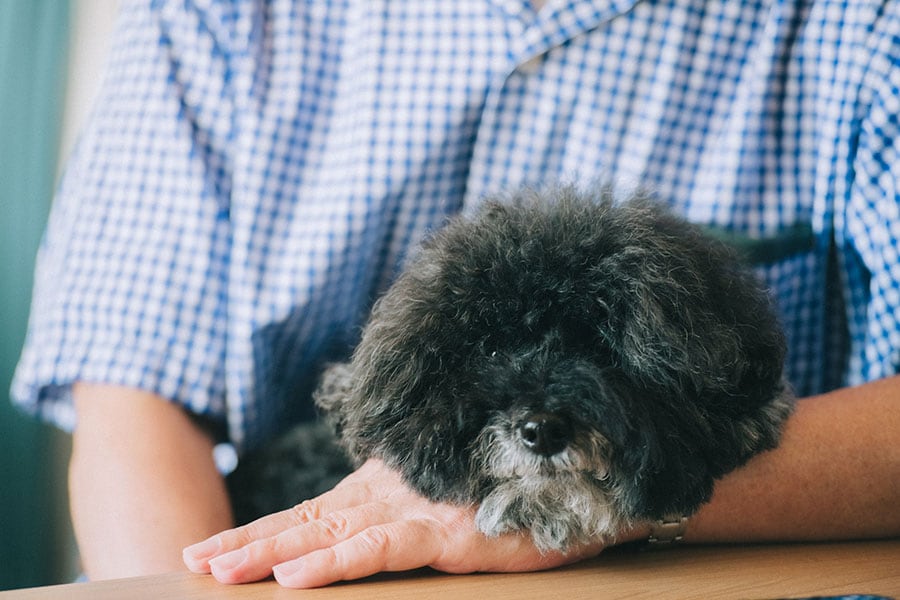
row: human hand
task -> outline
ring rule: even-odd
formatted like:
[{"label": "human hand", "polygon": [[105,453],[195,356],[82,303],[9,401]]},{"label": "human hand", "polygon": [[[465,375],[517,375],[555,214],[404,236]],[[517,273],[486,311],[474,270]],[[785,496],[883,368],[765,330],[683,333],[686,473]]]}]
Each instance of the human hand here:
[{"label": "human hand", "polygon": [[541,553],[533,545],[528,534],[521,532],[489,537],[478,531],[474,525],[475,507],[431,502],[410,489],[398,474],[379,460],[371,459],[329,492],[284,511],[267,516],[245,526],[225,531],[184,550],[184,561],[191,571],[211,574],[221,583],[243,583],[263,579],[272,574],[281,585],[294,588],[316,587],[342,580],[356,579],[384,571],[404,571],[426,566],[449,573],[535,571],[568,564],[599,553],[604,547],[600,541],[562,553],[556,552]]}]

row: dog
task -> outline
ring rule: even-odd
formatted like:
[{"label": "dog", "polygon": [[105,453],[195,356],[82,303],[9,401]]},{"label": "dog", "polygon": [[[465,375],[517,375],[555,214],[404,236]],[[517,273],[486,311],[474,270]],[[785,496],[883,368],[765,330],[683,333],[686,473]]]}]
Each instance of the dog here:
[{"label": "dog", "polygon": [[[369,457],[381,458],[421,494],[432,500],[477,506],[476,525],[487,536],[526,530],[540,551],[562,550],[599,537],[612,541],[622,529],[635,523],[694,513],[711,495],[715,481],[761,452],[775,448],[794,401],[783,374],[785,340],[767,292],[738,254],[643,193],[619,200],[609,185],[587,190],[570,187],[521,190],[487,200],[472,214],[455,217],[430,237],[374,307],[350,361],[329,366],[314,397],[334,433],[321,424],[303,426],[243,464],[230,483],[233,493],[249,489],[258,501],[239,505],[258,513],[282,508],[323,491]],[[314,465],[321,472],[303,475],[303,466]],[[261,503],[264,496],[284,506]]]}]

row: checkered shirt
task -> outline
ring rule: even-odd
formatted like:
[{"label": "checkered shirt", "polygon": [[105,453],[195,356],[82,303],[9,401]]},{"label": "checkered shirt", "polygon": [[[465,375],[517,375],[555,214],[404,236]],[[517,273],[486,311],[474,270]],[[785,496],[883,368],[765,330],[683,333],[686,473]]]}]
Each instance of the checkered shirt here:
[{"label": "checkered shirt", "polygon": [[69,390],[76,379],[136,386],[173,400],[213,424],[220,436],[246,448],[312,412],[309,395],[324,362],[346,355],[374,298],[383,291],[423,234],[491,192],[525,183],[615,179],[622,187],[645,182],[678,211],[696,222],[760,246],[787,240],[757,268],[777,300],[789,343],[788,376],[800,395],[892,375],[900,363],[900,122],[900,2],[550,0],[537,14],[526,0],[147,0],[125,2],[101,98],[61,181],[40,255],[28,338],[12,389],[18,406],[68,428],[75,425]]}]

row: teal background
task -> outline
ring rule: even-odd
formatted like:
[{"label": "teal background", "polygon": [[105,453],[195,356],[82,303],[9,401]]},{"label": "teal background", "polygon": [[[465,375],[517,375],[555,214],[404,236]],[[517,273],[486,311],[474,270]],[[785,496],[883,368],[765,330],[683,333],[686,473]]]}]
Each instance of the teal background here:
[{"label": "teal background", "polygon": [[59,582],[65,547],[59,507],[65,484],[65,472],[60,466],[58,436],[42,425],[16,411],[8,400],[8,390],[25,332],[31,289],[33,264],[55,183],[69,33],[70,6],[68,0],[0,0],[0,590]]}]

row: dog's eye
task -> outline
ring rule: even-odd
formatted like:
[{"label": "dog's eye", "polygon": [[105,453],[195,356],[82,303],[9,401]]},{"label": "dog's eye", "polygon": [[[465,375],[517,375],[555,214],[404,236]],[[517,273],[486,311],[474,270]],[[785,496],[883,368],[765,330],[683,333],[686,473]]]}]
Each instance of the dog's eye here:
[{"label": "dog's eye", "polygon": [[496,358],[497,354],[497,351],[492,351],[490,355],[490,358]]}]

